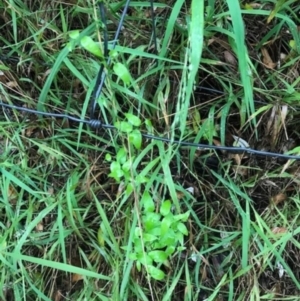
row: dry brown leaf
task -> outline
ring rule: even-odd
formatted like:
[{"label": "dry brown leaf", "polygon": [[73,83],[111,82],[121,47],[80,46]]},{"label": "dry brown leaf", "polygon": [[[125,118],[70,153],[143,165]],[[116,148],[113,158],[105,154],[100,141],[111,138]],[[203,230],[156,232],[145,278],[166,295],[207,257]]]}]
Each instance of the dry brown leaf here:
[{"label": "dry brown leaf", "polygon": [[53,196],[54,194],[54,190],[53,186],[51,186],[48,188],[48,192],[49,196]]},{"label": "dry brown leaf", "polygon": [[169,126],[169,116],[167,111],[168,96],[163,94],[163,93],[161,90],[158,94],[157,98],[160,105],[163,116],[164,119],[167,126]]},{"label": "dry brown leaf", "polygon": [[38,232],[42,232],[44,228],[43,223],[44,222],[39,222],[36,226],[36,231]]},{"label": "dry brown leaf", "polygon": [[276,106],[273,106],[270,116],[268,119],[266,130],[267,133],[270,133],[273,125],[276,113],[277,109],[276,111]]},{"label": "dry brown leaf", "polygon": [[176,193],[178,200],[182,199],[184,197],[184,193],[180,191],[176,191]]},{"label": "dry brown leaf", "polygon": [[260,8],[262,5],[262,4],[254,2],[246,4],[255,9],[256,9]]},{"label": "dry brown leaf", "polygon": [[54,301],[60,301],[61,300],[63,296],[61,290],[57,290],[54,295]]},{"label": "dry brown leaf", "polygon": [[242,177],[247,176],[248,172],[248,168],[247,168],[243,166],[233,166],[232,168],[236,175],[238,174],[242,176]]},{"label": "dry brown leaf", "polygon": [[[281,176],[288,168],[289,168],[292,163],[293,165],[293,159],[292,161],[291,159],[287,161],[283,167],[280,173]],[[294,179],[295,181],[295,176]]]},{"label": "dry brown leaf", "polygon": [[232,157],[237,165],[240,166],[241,164],[241,155],[237,154],[232,154]]},{"label": "dry brown leaf", "polygon": [[10,81],[6,83],[6,86],[10,88],[14,88],[18,87],[18,83],[15,81]]},{"label": "dry brown leaf", "polygon": [[83,280],[83,275],[79,274],[72,274],[72,283],[77,282],[81,280]]},{"label": "dry brown leaf", "polygon": [[272,233],[275,234],[283,234],[288,232],[287,229],[288,228],[282,227],[275,227],[272,229]]},{"label": "dry brown leaf", "polygon": [[267,49],[264,46],[261,50],[263,57],[263,63],[266,68],[270,69],[274,69],[276,67],[277,63],[274,63],[271,58],[269,54]]},{"label": "dry brown leaf", "polygon": [[287,197],[284,193],[280,193],[276,195],[272,197],[271,196],[271,201],[274,205],[278,205],[279,204],[287,199]]},{"label": "dry brown leaf", "polygon": [[288,137],[288,136],[286,128],[286,124],[285,123],[288,112],[288,107],[287,105],[283,105],[282,107],[281,105],[281,123],[283,127],[285,132],[286,140],[290,139]]},{"label": "dry brown leaf", "polygon": [[220,141],[217,139],[213,138],[213,141],[214,145],[218,146],[222,146]]},{"label": "dry brown leaf", "polygon": [[7,194],[8,200],[10,203],[15,204],[18,197],[18,193],[16,189],[10,184],[8,188]]},{"label": "dry brown leaf", "polygon": [[288,113],[288,106],[284,105],[280,107],[276,105],[272,108],[272,111],[269,119],[267,123],[267,127],[266,131],[269,133],[270,137],[270,142],[273,148],[278,141],[280,133],[283,127],[285,131],[286,139],[287,141],[288,139],[285,123],[286,117]]},{"label": "dry brown leaf", "polygon": [[215,42],[215,40],[216,39],[212,38],[208,40],[207,45],[208,46],[209,46]]},{"label": "dry brown leaf", "polygon": [[37,128],[36,126],[30,126],[26,128],[25,132],[25,136],[27,137],[31,137],[35,130],[36,132]]},{"label": "dry brown leaf", "polygon": [[50,73],[51,73],[52,69],[48,69],[48,71],[47,69],[43,75],[42,79],[43,81],[47,78]]},{"label": "dry brown leaf", "polygon": [[231,52],[226,50],[225,52],[224,50],[224,55],[225,61],[229,64],[233,66],[237,66],[237,61],[235,57]]}]

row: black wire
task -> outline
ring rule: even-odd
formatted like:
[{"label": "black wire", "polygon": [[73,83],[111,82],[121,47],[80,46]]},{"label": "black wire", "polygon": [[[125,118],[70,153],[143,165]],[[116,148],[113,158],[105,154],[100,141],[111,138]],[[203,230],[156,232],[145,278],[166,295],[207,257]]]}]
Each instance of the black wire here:
[{"label": "black wire", "polygon": [[[51,113],[39,111],[7,104],[0,102],[0,106],[21,111],[49,117],[64,118],[76,122],[86,124],[93,128],[97,129],[104,128],[117,130],[113,125],[103,123],[99,120],[94,119],[94,116],[97,100],[101,94],[103,87],[106,75],[104,71],[104,64],[101,64],[92,96],[91,113],[90,120],[82,119],[65,114]],[[172,144],[177,144],[181,146],[196,147],[200,149],[206,149],[227,151],[231,153],[246,153],[270,157],[289,159],[300,160],[300,156],[287,155],[283,154],[261,151],[249,148],[218,146],[181,141],[175,140],[171,141],[170,139],[142,133],[142,136],[149,139],[156,140]],[[104,27],[104,55],[107,59],[106,66],[108,66],[111,60],[108,56],[108,42],[106,16],[103,1],[99,1],[99,7],[101,19]],[[121,31],[127,11],[129,6],[130,0],[127,0],[116,32],[112,47],[114,49]],[[153,31],[153,35],[155,52],[157,52],[157,45],[155,27],[154,9],[153,0],[151,0],[151,10]],[[201,89],[220,94],[224,94],[223,92],[218,90],[203,87]]]},{"label": "black wire", "polygon": [[100,128],[115,129],[115,127],[111,125],[103,124],[102,124],[100,120],[88,120],[75,117],[65,114],[44,112],[32,109],[26,108],[21,107],[0,102],[0,106],[5,107],[11,109],[15,109],[19,111],[27,112],[28,113],[32,113],[36,115],[40,115],[45,116],[66,119],[79,123],[83,123],[91,126],[95,128]]},{"label": "black wire", "polygon": [[[176,144],[182,146],[195,147],[201,149],[205,149],[225,151],[235,154],[240,153],[245,153],[268,157],[288,159],[292,159],[300,161],[300,156],[289,155],[270,152],[256,150],[251,148],[230,147],[224,146],[216,146],[212,145],[195,143],[191,142],[184,141],[174,140],[173,141],[168,138],[155,136],[153,135],[142,133],[143,137],[148,139],[155,140],[168,143],[169,144]],[[21,107],[0,102],[0,106],[21,111],[49,117],[64,118],[80,123],[86,124],[93,128],[98,129],[102,128],[109,129],[118,130],[112,125],[103,123],[99,120],[92,119],[88,120],[86,119],[82,119],[65,114],[52,113],[44,112],[26,108]]]}]

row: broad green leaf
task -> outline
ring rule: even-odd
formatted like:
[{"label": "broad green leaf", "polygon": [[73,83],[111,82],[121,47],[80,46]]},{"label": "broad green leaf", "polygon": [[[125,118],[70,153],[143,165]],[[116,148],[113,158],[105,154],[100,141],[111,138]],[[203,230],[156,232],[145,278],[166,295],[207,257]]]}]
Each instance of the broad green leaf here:
[{"label": "broad green leaf", "polygon": [[145,212],[154,212],[155,206],[154,202],[152,198],[152,197],[148,191],[145,191],[142,196],[141,201],[141,205]]},{"label": "broad green leaf", "polygon": [[171,201],[169,200],[167,200],[163,202],[160,209],[160,213],[164,216],[168,215],[171,209]]},{"label": "broad green leaf", "polygon": [[98,57],[103,58],[103,55],[101,50],[99,46],[91,37],[87,36],[86,36],[82,38],[80,42],[82,47],[91,53]]},{"label": "broad green leaf", "polygon": [[137,184],[141,184],[146,183],[149,181],[149,178],[145,176],[139,174],[139,175],[136,176],[135,181]]},{"label": "broad green leaf", "polygon": [[148,265],[147,268],[149,273],[151,277],[157,280],[163,280],[165,276],[165,273],[161,270],[151,265]]},{"label": "broad green leaf", "polygon": [[177,225],[177,228],[182,234],[187,235],[188,235],[188,231],[186,226],[184,225],[186,224],[180,223]]},{"label": "broad green leaf", "polygon": [[172,223],[174,222],[173,218],[169,216],[170,217],[166,216],[168,217],[164,217],[161,223],[161,235],[165,235],[169,230]]},{"label": "broad green leaf", "polygon": [[129,72],[125,65],[121,63],[118,62],[114,64],[113,69],[116,75],[127,85],[131,84],[130,83],[131,77]]},{"label": "broad green leaf", "polygon": [[152,258],[154,262],[161,263],[165,262],[167,259],[168,255],[163,251],[159,250],[154,250],[156,251],[152,251],[147,254]]},{"label": "broad green leaf", "polygon": [[154,235],[159,238],[159,236],[160,238],[162,234],[161,233],[161,227],[158,225],[160,224],[156,225],[156,227],[152,229],[147,232],[148,233],[152,235]]},{"label": "broad green leaf", "polygon": [[134,146],[137,150],[141,149],[142,141],[142,136],[140,131],[138,130],[134,130],[130,133],[129,134],[129,139],[130,143],[134,145]]},{"label": "broad green leaf", "polygon": [[133,158],[129,158],[122,166],[122,170],[125,172],[129,172],[131,170],[134,159],[134,156]]},{"label": "broad green leaf", "polygon": [[143,252],[139,252],[141,253],[137,253],[137,260],[142,264],[146,266],[147,265],[152,265],[153,261],[151,257],[147,254]]},{"label": "broad green leaf", "polygon": [[173,229],[170,228],[168,232],[160,238],[158,242],[154,244],[155,248],[158,249],[164,248],[170,246],[176,246],[178,242],[177,236],[176,235]]},{"label": "broad green leaf", "polygon": [[153,127],[152,123],[150,119],[146,119],[144,123],[145,123],[147,131],[150,133],[153,133]]},{"label": "broad green leaf", "polygon": [[113,161],[110,166],[110,170],[113,172],[118,171],[122,172],[120,163],[115,161]]},{"label": "broad green leaf", "polygon": [[132,183],[129,183],[126,188],[126,195],[128,196],[133,192],[134,188]]},{"label": "broad green leaf", "polygon": [[69,37],[72,39],[77,39],[78,38],[80,34],[80,30],[74,30],[69,32]]},{"label": "broad green leaf", "polygon": [[116,60],[118,58],[119,52],[114,49],[111,49],[109,54],[112,60]]},{"label": "broad green leaf", "polygon": [[167,255],[168,256],[172,255],[175,251],[176,250],[175,246],[168,246],[165,252]]},{"label": "broad green leaf", "polygon": [[184,238],[182,233],[181,232],[177,232],[176,235],[176,241],[180,243],[182,246],[184,242]]},{"label": "broad green leaf", "polygon": [[134,237],[139,238],[140,237],[142,232],[140,227],[135,227],[134,233]]},{"label": "broad green leaf", "polygon": [[119,181],[122,176],[123,178],[124,173],[121,168],[120,164],[117,162],[112,162],[110,166],[111,174],[110,172],[109,177],[113,177],[116,181]]},{"label": "broad green leaf", "polygon": [[190,214],[190,211],[188,211],[182,214],[174,215],[173,217],[175,221],[179,221],[186,222]]},{"label": "broad green leaf", "polygon": [[109,162],[111,162],[112,158],[112,157],[108,152],[105,156],[105,160]]},{"label": "broad green leaf", "polygon": [[117,153],[117,157],[116,155],[117,162],[121,163],[119,164],[124,164],[126,162],[127,158],[127,154],[125,149],[123,148],[121,148]]},{"label": "broad green leaf", "polygon": [[154,228],[158,226],[157,225],[160,221],[161,215],[153,212],[147,212],[147,214],[143,216],[143,220],[144,226],[146,231],[149,231]]},{"label": "broad green leaf", "polygon": [[142,242],[140,236],[139,238],[135,238],[133,241],[134,245],[134,249],[136,253],[144,252],[143,251],[143,247]]},{"label": "broad green leaf", "polygon": [[137,260],[137,254],[136,253],[132,253],[130,254],[129,255],[129,259],[133,260]]},{"label": "broad green leaf", "polygon": [[157,236],[147,233],[144,233],[143,236],[143,241],[146,242],[152,242],[158,239]]},{"label": "broad green leaf", "polygon": [[133,127],[130,123],[123,121],[119,121],[115,122],[114,126],[119,130],[126,133],[130,133],[133,129]]},{"label": "broad green leaf", "polygon": [[295,40],[290,40],[289,42],[289,46],[294,50],[296,50],[296,44]]},{"label": "broad green leaf", "polygon": [[141,124],[141,122],[140,118],[130,113],[126,113],[124,114],[128,121],[129,122],[134,126],[139,127]]},{"label": "broad green leaf", "polygon": [[253,10],[253,8],[250,4],[246,3],[245,4],[244,6],[243,4],[243,8],[246,10]]}]

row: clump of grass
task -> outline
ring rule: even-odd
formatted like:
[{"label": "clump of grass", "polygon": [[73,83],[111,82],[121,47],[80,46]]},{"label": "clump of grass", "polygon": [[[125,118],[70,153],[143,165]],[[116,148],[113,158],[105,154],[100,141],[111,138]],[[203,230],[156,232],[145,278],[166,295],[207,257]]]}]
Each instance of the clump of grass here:
[{"label": "clump of grass", "polygon": [[[213,144],[234,145],[242,142],[258,149],[280,152],[295,151],[299,141],[298,124],[298,64],[300,43],[297,28],[298,1],[271,3],[263,0],[253,4],[230,1],[177,1],[154,4],[156,18],[158,53],[153,52],[150,3],[146,1],[132,2],[115,50],[108,43],[112,64],[105,67],[106,79],[104,88],[97,102],[96,114],[103,122],[116,125],[117,131],[100,129],[96,131],[68,120],[61,120],[3,109],[0,130],[0,228],[1,300],[82,300],[278,300],[296,299],[299,294],[298,239],[299,225],[298,163],[195,149],[143,139],[141,133]],[[103,60],[103,28],[94,3],[79,0],[75,4],[60,2],[0,1],[1,14],[0,91],[2,101],[51,112],[65,112],[83,118],[87,115],[97,73]],[[109,41],[113,40],[123,3],[104,2],[107,12]],[[166,232],[174,235],[167,246],[163,243],[168,238]]]}]

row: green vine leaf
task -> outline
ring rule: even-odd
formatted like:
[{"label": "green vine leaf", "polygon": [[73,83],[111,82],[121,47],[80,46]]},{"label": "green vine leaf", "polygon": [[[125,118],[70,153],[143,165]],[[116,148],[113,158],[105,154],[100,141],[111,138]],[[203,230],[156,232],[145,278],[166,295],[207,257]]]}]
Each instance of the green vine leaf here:
[{"label": "green vine leaf", "polygon": [[167,200],[163,202],[160,209],[160,213],[164,216],[168,215],[170,213],[171,207],[171,201],[169,200]]},{"label": "green vine leaf", "polygon": [[154,202],[149,192],[147,191],[146,190],[143,194],[141,201],[141,204],[145,212],[154,212],[155,206]]},{"label": "green vine leaf", "polygon": [[186,224],[180,223],[177,225],[177,229],[183,234],[187,236],[188,234],[188,230],[186,226],[184,225]]},{"label": "green vine leaf", "polygon": [[131,77],[129,72],[125,65],[121,63],[118,62],[114,64],[113,69],[116,75],[127,85],[129,85],[131,80]]},{"label": "green vine leaf", "polygon": [[134,130],[130,133],[129,134],[129,139],[130,143],[132,143],[137,150],[141,149],[142,141],[142,136],[140,131],[138,130]]},{"label": "green vine leaf", "polygon": [[111,173],[109,174],[109,178],[110,177],[114,178],[118,183],[122,177],[123,177],[124,173],[121,168],[121,166],[119,162],[115,162],[115,161],[111,163],[110,167]]},{"label": "green vine leaf", "polygon": [[151,277],[157,280],[163,280],[165,277],[165,273],[161,270],[151,265],[147,265],[148,271]]},{"label": "green vine leaf", "polygon": [[94,55],[98,57],[103,58],[103,54],[99,46],[91,37],[87,36],[86,36],[82,38],[80,42],[82,47]]},{"label": "green vine leaf", "polygon": [[123,132],[128,133],[132,132],[133,128],[132,124],[131,124],[128,122],[122,121],[118,121],[114,123],[114,125],[119,131]]},{"label": "green vine leaf", "polygon": [[141,125],[141,121],[140,118],[130,113],[126,113],[125,116],[127,118],[128,122],[129,122],[134,126],[139,127]]},{"label": "green vine leaf", "polygon": [[167,259],[168,255],[167,256],[166,252],[159,250],[154,250],[156,251],[152,251],[147,254],[152,258],[154,262],[160,263],[164,263]]}]

